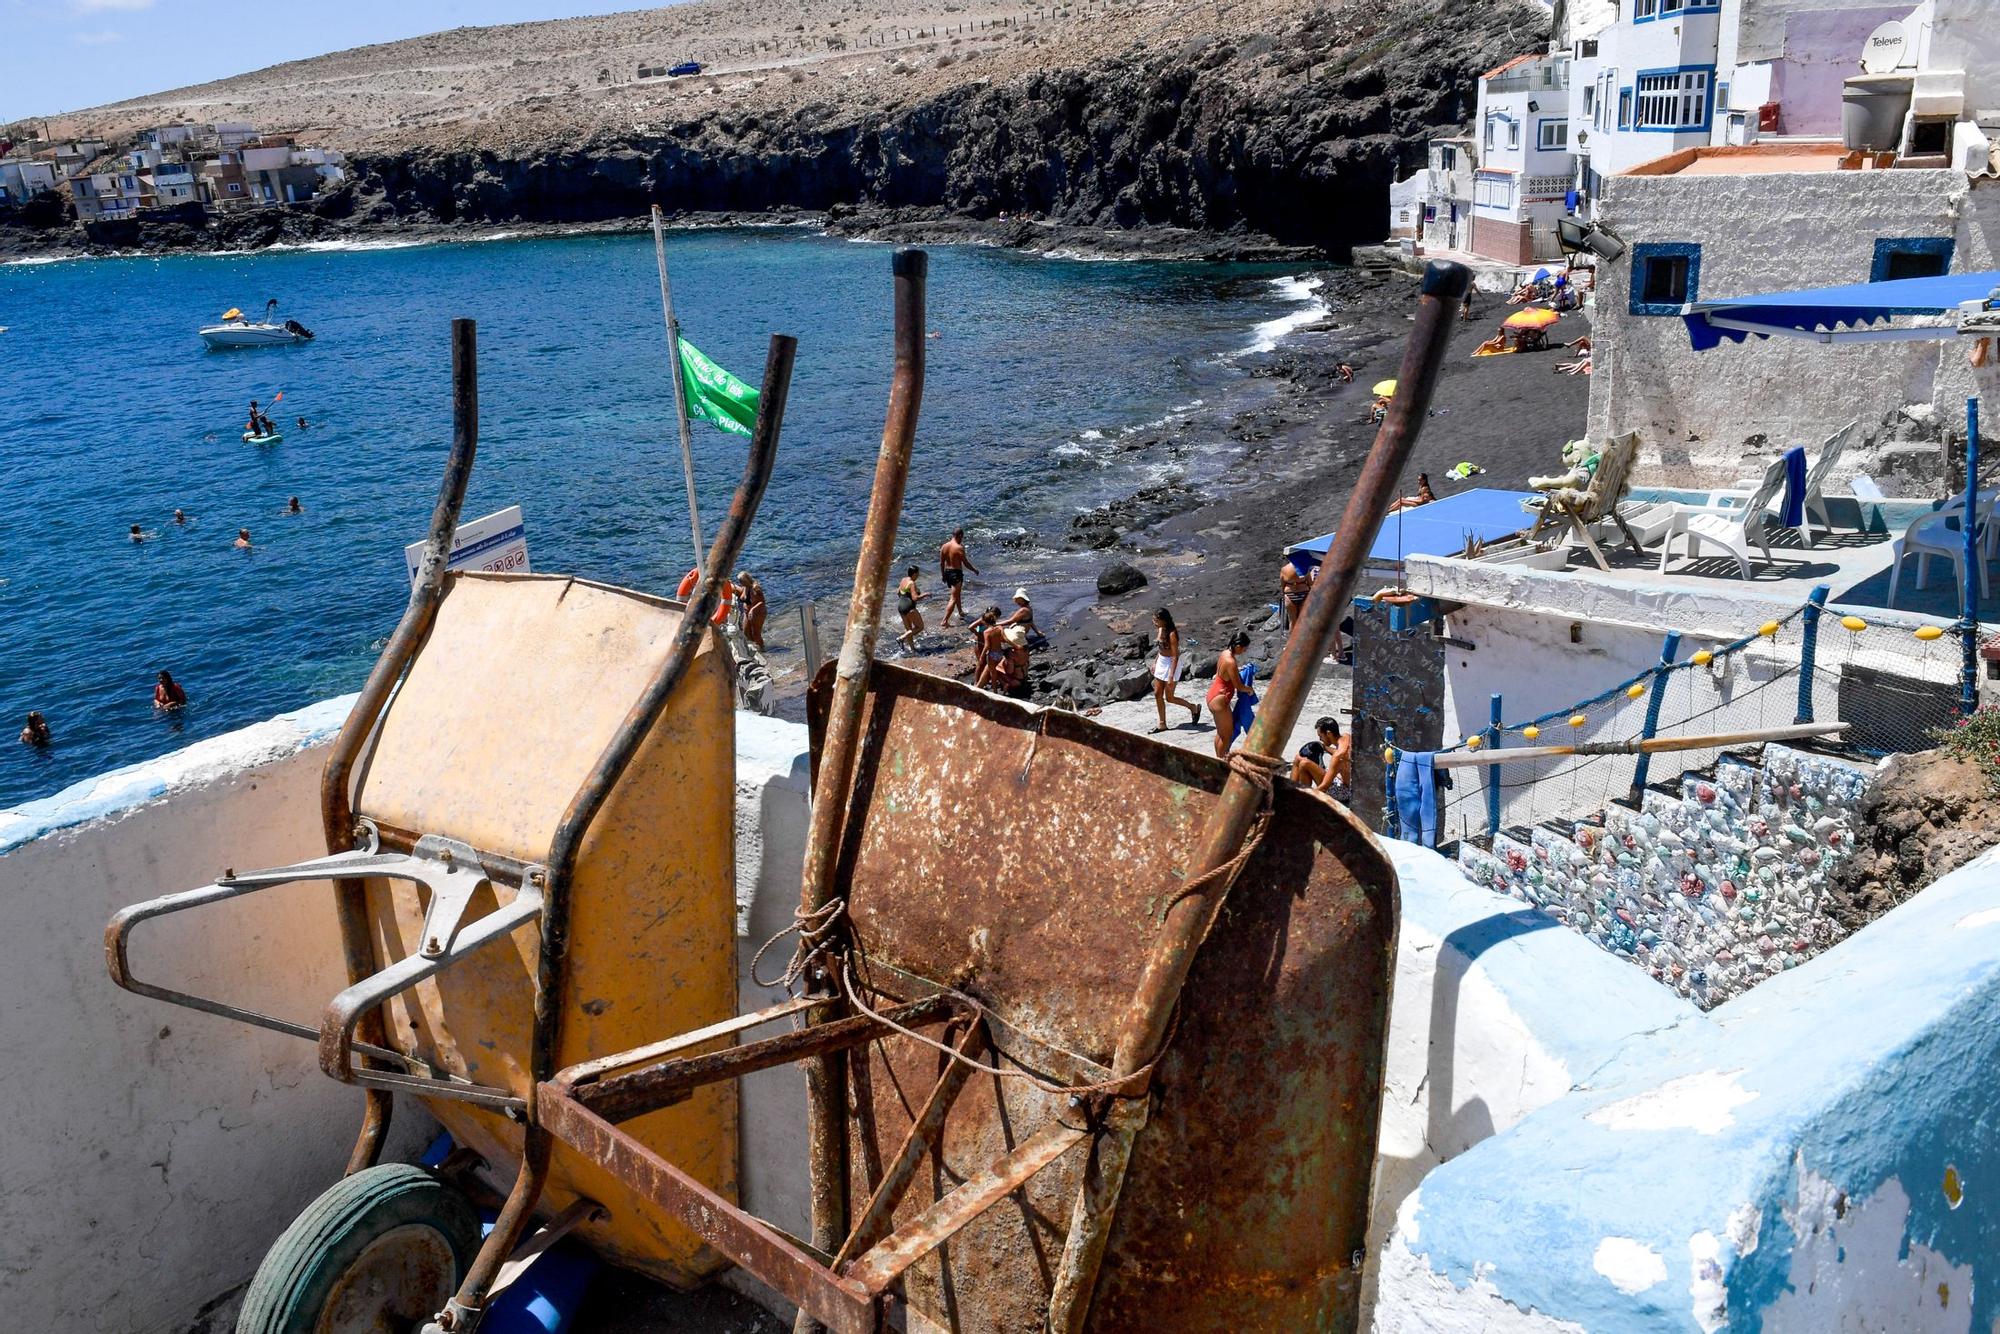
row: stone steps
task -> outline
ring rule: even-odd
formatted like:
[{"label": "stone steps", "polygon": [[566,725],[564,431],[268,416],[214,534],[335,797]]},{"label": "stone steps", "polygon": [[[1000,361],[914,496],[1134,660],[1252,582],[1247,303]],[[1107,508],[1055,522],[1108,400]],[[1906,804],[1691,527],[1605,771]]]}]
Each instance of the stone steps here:
[{"label": "stone steps", "polygon": [[1457,860],[1469,879],[1522,900],[1619,955],[1629,958],[1682,995],[1707,1009],[1814,955],[1838,938],[1838,927],[1820,910],[1828,874],[1853,849],[1853,808],[1872,780],[1871,770],[1845,760],[1771,744],[1758,757],[1725,753],[1713,766],[1647,787],[1637,809],[1618,802],[1593,815],[1461,841]]}]

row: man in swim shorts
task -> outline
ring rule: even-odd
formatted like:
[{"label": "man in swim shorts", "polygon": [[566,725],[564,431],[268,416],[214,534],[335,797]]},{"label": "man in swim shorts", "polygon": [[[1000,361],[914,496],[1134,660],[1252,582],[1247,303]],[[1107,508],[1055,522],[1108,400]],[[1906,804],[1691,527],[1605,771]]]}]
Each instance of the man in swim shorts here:
[{"label": "man in swim shorts", "polygon": [[939,558],[942,581],[949,590],[949,600],[940,625],[940,629],[949,629],[954,611],[963,624],[967,618],[960,599],[965,572],[979,574],[979,570],[970,564],[964,540],[964,530],[960,528],[954,530],[951,536],[939,549]]}]

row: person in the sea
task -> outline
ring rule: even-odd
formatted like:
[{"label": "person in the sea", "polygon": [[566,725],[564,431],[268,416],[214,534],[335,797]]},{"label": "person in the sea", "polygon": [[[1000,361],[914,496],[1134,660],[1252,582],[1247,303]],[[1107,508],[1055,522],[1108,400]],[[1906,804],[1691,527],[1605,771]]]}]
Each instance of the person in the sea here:
[{"label": "person in the sea", "polygon": [[274,433],[274,428],[268,417],[261,413],[258,402],[252,399],[250,406],[248,433],[256,437],[268,436]]},{"label": "person in the sea", "polygon": [[746,640],[760,650],[764,648],[764,633],[768,612],[765,590],[758,579],[748,571],[739,571],[735,581],[740,590],[743,615],[742,628]]},{"label": "person in the sea", "polygon": [[141,543],[145,541],[145,536],[140,525],[135,523],[130,526],[129,535],[130,540],[134,543]]},{"label": "person in the sea", "polygon": [[298,430],[305,431],[310,429],[310,424],[305,417],[299,416],[296,420],[296,426]]},{"label": "person in the sea", "polygon": [[248,550],[253,549],[249,529],[240,527],[238,533],[233,543],[234,548],[240,550]]},{"label": "person in the sea", "polygon": [[1394,513],[1401,510],[1417,507],[1434,502],[1437,498],[1434,492],[1427,472],[1419,472],[1417,482],[1417,490],[1415,495],[1402,497],[1392,503],[1385,513]]},{"label": "person in the sea", "polygon": [[980,573],[977,567],[971,565],[964,539],[964,529],[957,528],[939,550],[939,561],[942,581],[949,590],[948,604],[941,620],[940,629],[950,629],[952,615],[956,612],[962,624],[966,618],[961,599],[964,577],[967,572],[974,574]]},{"label": "person in the sea", "polygon": [[1314,724],[1315,738],[1301,747],[1292,767],[1291,778],[1294,783],[1328,793],[1337,800],[1346,801],[1351,780],[1351,738],[1343,737],[1337,718],[1321,715]]},{"label": "person in the sea", "polygon": [[1175,688],[1180,676],[1181,640],[1173,617],[1169,608],[1161,607],[1154,614],[1155,640],[1151,682],[1159,723],[1154,732],[1168,731],[1167,708],[1169,703],[1189,709],[1191,726],[1200,722],[1200,710],[1196,705],[1178,697]]},{"label": "person in the sea", "polygon": [[20,743],[36,748],[45,748],[51,744],[52,736],[48,722],[40,711],[30,711],[26,717],[26,722],[19,736]]},{"label": "person in the sea", "polygon": [[915,652],[918,637],[926,628],[918,605],[929,596],[918,587],[919,567],[911,564],[897,587],[897,609],[905,631],[897,637],[907,650]]},{"label": "person in the sea", "polygon": [[173,513],[173,522],[178,526],[185,526],[189,521],[189,517],[182,508],[176,508]]},{"label": "person in the sea", "polygon": [[293,496],[289,498],[286,514],[295,515],[301,514],[304,512],[299,496]]},{"label": "person in the sea", "polygon": [[1216,732],[1214,746],[1216,757],[1226,759],[1235,736],[1234,702],[1236,694],[1243,684],[1239,669],[1240,656],[1250,645],[1250,636],[1242,630],[1232,636],[1223,652],[1219,655],[1214,675],[1205,700],[1215,721]]},{"label": "person in the sea", "polygon": [[169,671],[162,669],[158,674],[152,700],[157,709],[170,711],[184,707],[187,703],[187,696],[183,687],[174,679]]}]

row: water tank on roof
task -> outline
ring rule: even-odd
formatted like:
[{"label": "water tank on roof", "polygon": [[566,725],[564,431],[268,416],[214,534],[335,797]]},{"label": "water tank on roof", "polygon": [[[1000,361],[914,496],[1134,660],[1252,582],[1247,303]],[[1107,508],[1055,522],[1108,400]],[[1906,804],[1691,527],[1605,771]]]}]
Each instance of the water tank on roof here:
[{"label": "water tank on roof", "polygon": [[1844,83],[1842,124],[1844,145],[1847,149],[1875,152],[1893,152],[1901,148],[1904,123],[1912,101],[1913,73],[1863,74],[1848,78]]}]

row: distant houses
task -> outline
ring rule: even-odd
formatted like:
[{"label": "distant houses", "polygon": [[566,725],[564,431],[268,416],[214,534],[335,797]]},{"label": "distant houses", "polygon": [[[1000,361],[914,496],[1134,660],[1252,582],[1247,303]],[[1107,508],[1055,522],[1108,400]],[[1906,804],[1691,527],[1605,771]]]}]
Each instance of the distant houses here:
[{"label": "distant houses", "polygon": [[64,195],[80,221],[87,223],[132,218],[151,213],[195,208],[214,213],[306,202],[345,179],[345,157],[339,151],[300,144],[294,135],[264,134],[248,123],[158,126],[117,144],[102,139],[0,141],[0,206],[23,204],[41,194]]}]

